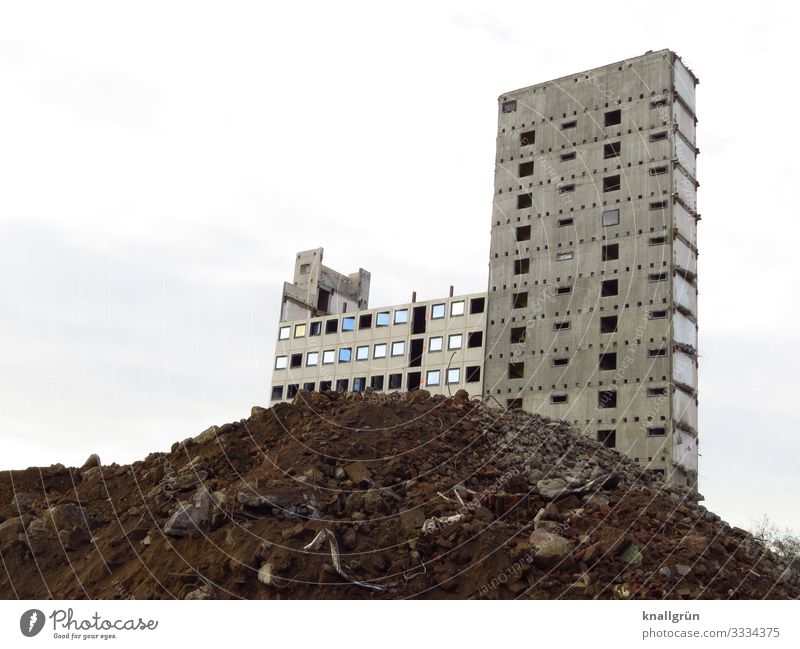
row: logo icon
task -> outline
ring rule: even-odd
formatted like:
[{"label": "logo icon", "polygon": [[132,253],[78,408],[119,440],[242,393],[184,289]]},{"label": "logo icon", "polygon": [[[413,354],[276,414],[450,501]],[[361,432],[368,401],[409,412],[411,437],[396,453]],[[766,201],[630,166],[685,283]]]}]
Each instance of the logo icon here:
[{"label": "logo icon", "polygon": [[20,621],[20,629],[23,635],[27,637],[31,637],[35,636],[43,629],[45,622],[45,616],[43,612],[37,609],[31,609],[22,614]]}]

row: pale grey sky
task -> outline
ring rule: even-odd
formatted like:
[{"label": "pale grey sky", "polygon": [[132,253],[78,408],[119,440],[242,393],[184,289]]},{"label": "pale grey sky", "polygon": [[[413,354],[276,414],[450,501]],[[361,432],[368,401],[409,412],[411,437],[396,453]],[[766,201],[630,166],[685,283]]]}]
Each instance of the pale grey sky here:
[{"label": "pale grey sky", "polygon": [[0,12],[0,469],[52,463],[78,464],[95,451],[106,461],[129,462],[215,424],[247,416],[251,405],[266,402],[281,285],[292,273],[294,251],[324,245],[327,264],[347,273],[361,266],[373,273],[371,304],[378,305],[444,294],[451,282],[460,293],[486,288],[497,97],[502,92],[666,47],[676,50],[699,77],[700,333],[701,488],[710,507],[740,526],[763,514],[800,530],[800,463],[798,318],[797,183],[797,19],[792,3],[760,3],[756,14],[722,2],[619,2],[554,4],[523,2],[358,3],[5,2]]}]

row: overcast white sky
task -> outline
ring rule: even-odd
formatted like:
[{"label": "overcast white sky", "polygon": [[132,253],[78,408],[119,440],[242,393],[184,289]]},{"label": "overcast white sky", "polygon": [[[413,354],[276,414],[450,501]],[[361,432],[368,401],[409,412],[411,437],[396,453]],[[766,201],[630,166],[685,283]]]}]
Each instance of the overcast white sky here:
[{"label": "overcast white sky", "polygon": [[699,77],[700,333],[701,489],[710,507],[740,526],[763,514],[800,530],[800,369],[798,365],[798,236],[797,19],[790,3],[759,3],[757,13],[739,13],[735,4],[719,2],[525,2],[329,3],[72,2],[0,4],[0,464],[2,469],[54,463],[79,464],[94,451],[106,462],[129,462],[208,427],[247,416],[251,405],[266,403],[282,281],[291,277],[295,251],[324,245],[327,265],[349,273],[361,266],[372,272],[372,305],[441,296],[452,282],[459,293],[486,289],[496,121],[496,97],[502,92],[666,47],[676,50]]}]

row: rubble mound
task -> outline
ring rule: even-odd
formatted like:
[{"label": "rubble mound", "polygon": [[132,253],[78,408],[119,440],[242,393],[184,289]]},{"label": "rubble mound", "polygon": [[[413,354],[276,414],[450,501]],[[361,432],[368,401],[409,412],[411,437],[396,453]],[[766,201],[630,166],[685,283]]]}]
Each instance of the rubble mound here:
[{"label": "rubble mound", "polygon": [[594,598],[615,599],[706,598],[797,598],[800,592],[798,576],[745,531],[731,527],[698,503],[698,496],[686,488],[664,485],[660,477],[560,422],[470,399],[464,391],[449,399],[419,391],[403,395],[299,393],[294,402],[269,409],[254,407],[250,418],[210,429],[130,465],[103,465],[95,454],[79,469],[60,465],[0,473],[0,596],[6,598],[169,598],[192,599],[237,598]]}]

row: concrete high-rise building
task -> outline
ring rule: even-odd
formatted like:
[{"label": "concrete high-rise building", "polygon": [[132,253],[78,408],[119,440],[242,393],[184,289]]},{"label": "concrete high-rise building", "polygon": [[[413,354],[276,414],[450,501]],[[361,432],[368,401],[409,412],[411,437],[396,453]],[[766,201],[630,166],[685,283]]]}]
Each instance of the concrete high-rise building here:
[{"label": "concrete high-rise building", "polygon": [[570,421],[589,434],[675,481],[697,485],[697,246],[695,77],[674,52],[664,50],[506,93],[500,96],[491,237],[484,392],[508,405]]},{"label": "concrete high-rise building", "polygon": [[270,400],[292,399],[299,390],[387,391],[424,389],[447,394],[458,389],[569,422],[669,479],[697,487],[697,206],[695,77],[674,52],[664,50],[502,94],[499,107],[488,291],[464,295],[375,309],[368,306],[370,275],[365,270],[346,276],[322,265],[322,248],[297,254],[293,283],[285,283]]}]

